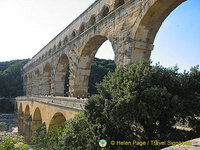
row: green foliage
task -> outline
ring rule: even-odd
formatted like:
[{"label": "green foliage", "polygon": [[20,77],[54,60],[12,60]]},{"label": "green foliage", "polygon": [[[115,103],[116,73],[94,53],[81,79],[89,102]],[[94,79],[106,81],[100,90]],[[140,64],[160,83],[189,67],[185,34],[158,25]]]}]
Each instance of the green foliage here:
[{"label": "green foliage", "polygon": [[[97,138],[93,140],[93,145],[97,145],[98,141],[103,138],[109,141],[113,140],[117,141],[133,141],[133,139],[138,141],[157,140],[163,141],[170,140],[176,141],[183,140],[187,140],[191,138],[198,137],[200,125],[196,116],[200,114],[200,72],[198,67],[192,69],[192,73],[186,73],[182,74],[178,72],[177,68],[165,68],[159,65],[152,66],[150,62],[142,60],[126,68],[119,68],[113,73],[109,73],[104,79],[102,83],[98,84],[99,95],[96,95],[90,98],[85,107],[88,119],[92,125],[93,123],[92,130]],[[181,120],[190,120],[190,125],[194,130],[194,132],[181,132],[172,127],[179,121]],[[160,147],[152,146],[140,147],[146,149],[160,149]],[[117,147],[109,145],[107,146],[111,148],[117,148]],[[132,148],[139,148],[139,147],[132,145]],[[121,146],[124,148],[131,148],[125,146]]]},{"label": "green foliage", "polygon": [[[40,131],[39,132],[35,131],[33,132],[32,139],[32,143],[34,143],[34,145],[33,150],[45,150],[46,148],[47,139],[46,128],[45,126],[42,126]],[[34,131],[34,126],[33,129]]]},{"label": "green foliage", "polygon": [[65,122],[65,126],[61,137],[59,139],[59,148],[60,150],[73,149],[71,150],[75,149],[79,150],[86,149],[92,149],[93,146],[89,143],[91,142],[94,135],[93,134],[90,129],[91,128],[86,117],[83,112],[81,112],[72,119],[68,120]]},{"label": "green foliage", "polygon": [[44,126],[40,127],[42,128],[34,132],[32,140],[33,144],[34,142],[34,148],[32,149],[37,150],[56,150],[60,149],[58,147],[58,141],[59,143],[58,139],[61,135],[62,131],[61,127],[57,126],[59,125],[54,125],[53,121],[51,122],[51,126],[47,134],[46,131],[46,127]]},{"label": "green foliage", "polygon": [[0,97],[13,97],[18,96],[23,94],[22,81],[21,70],[24,65],[28,60],[27,59],[25,60],[15,60],[8,62],[1,62],[0,65]]},{"label": "green foliage", "polygon": [[88,92],[92,94],[97,94],[98,92],[97,93],[96,83],[98,83],[102,82],[104,76],[108,74],[108,72],[114,72],[116,67],[115,62],[112,60],[101,59],[95,58],[93,62],[91,67],[91,71],[89,79],[89,83],[88,85],[89,87]]},{"label": "green foliage", "polygon": [[[22,141],[22,139],[21,138],[17,136],[17,137],[6,136],[1,139],[0,140],[0,150],[28,150],[29,148],[30,147],[26,144],[21,143]],[[17,144],[18,142],[20,144]],[[15,146],[16,143],[17,145]]]},{"label": "green foliage", "polygon": [[63,129],[57,125],[54,124],[52,119],[52,124],[53,124],[49,130],[48,134],[47,135],[47,148],[51,150],[56,150],[60,149],[57,147],[59,147],[58,142],[59,144],[59,137],[61,136]]}]

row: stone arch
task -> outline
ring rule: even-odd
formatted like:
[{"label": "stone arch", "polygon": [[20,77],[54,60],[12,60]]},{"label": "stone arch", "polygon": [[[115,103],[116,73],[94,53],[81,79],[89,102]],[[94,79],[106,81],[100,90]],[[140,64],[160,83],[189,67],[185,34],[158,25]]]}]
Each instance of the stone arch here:
[{"label": "stone arch", "polygon": [[65,36],[65,37],[63,41],[63,45],[65,45],[68,41],[68,36]]},{"label": "stone arch", "polygon": [[18,111],[20,113],[22,113],[22,103],[20,103]]},{"label": "stone arch", "polygon": [[89,22],[89,26],[93,26],[96,22],[96,15],[92,15],[90,18]]},{"label": "stone arch", "polygon": [[86,27],[85,24],[86,23],[82,23],[79,30],[79,34],[83,33],[84,32]]},{"label": "stone arch", "polygon": [[115,9],[119,7],[125,3],[124,0],[115,0],[114,7]]},{"label": "stone arch", "polygon": [[24,120],[28,119],[28,118],[30,115],[30,108],[28,104],[27,104],[25,108],[24,116]]},{"label": "stone arch", "polygon": [[41,90],[42,93],[41,94],[49,95],[50,94],[51,84],[51,67],[49,63],[46,63],[43,70],[43,74],[41,82],[43,83],[41,83],[42,85],[42,92]]},{"label": "stone arch", "polygon": [[144,5],[143,11],[140,16],[141,17],[138,17],[136,25],[136,30],[134,38],[134,50],[136,54],[138,50],[139,51],[144,51],[142,56],[141,57],[149,59],[150,58],[151,50],[153,49],[153,45],[155,38],[156,35],[162,23],[173,10],[177,7],[183,2],[186,0],[176,0],[178,1],[172,0],[162,0],[162,2],[158,0],[154,0],[150,2],[149,3],[148,5]]},{"label": "stone arch", "polygon": [[68,64],[69,66],[69,61],[67,56],[66,54],[62,54],[59,59],[55,72],[54,87],[53,91],[54,89],[56,96],[58,95],[59,96],[64,96],[64,90],[65,80],[67,69]]},{"label": "stone arch", "polygon": [[35,110],[33,115],[32,126],[33,131],[36,131],[34,130],[38,129],[38,126],[39,128],[42,124],[42,117],[40,109],[37,107]]},{"label": "stone arch", "polygon": [[27,104],[25,108],[24,115],[23,128],[23,133],[25,133],[26,129],[26,121],[30,116],[30,108],[28,104]]},{"label": "stone arch", "polygon": [[108,40],[107,37],[101,35],[97,35],[93,37],[85,44],[83,49],[82,49],[78,64],[73,76],[74,76],[73,81],[70,80],[70,86],[69,91],[72,97],[73,96],[75,97],[80,96],[87,96],[88,92],[88,83],[91,69],[91,65],[97,52],[97,51],[102,44],[107,40]]},{"label": "stone arch", "polygon": [[76,31],[74,30],[71,35],[71,39],[74,39],[76,36]]},{"label": "stone arch", "polygon": [[58,49],[61,48],[62,44],[60,39],[57,46]]},{"label": "stone arch", "polygon": [[50,56],[52,51],[51,47],[48,52],[48,56]]},{"label": "stone arch", "polygon": [[34,95],[38,95],[39,93],[40,79],[40,73],[39,69],[37,69],[34,71],[34,75],[33,88],[33,93]]},{"label": "stone arch", "polygon": [[107,16],[109,12],[109,7],[104,5],[101,11],[100,15],[100,19],[101,19]]},{"label": "stone arch", "polygon": [[19,104],[18,118],[18,132],[21,134],[23,134],[24,128],[23,130],[24,124],[24,115],[22,105],[22,103]]},{"label": "stone arch", "polygon": [[50,131],[51,128],[56,125],[60,128],[63,128],[64,127],[64,123],[66,120],[65,116],[60,112],[56,112],[58,113],[55,113],[50,122],[49,125],[48,131]]}]

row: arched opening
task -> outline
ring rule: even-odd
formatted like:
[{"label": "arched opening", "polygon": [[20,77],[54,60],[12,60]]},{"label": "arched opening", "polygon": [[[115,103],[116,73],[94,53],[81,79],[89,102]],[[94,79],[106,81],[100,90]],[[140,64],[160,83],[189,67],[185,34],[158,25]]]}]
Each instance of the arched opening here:
[{"label": "arched opening", "polygon": [[42,81],[41,79],[42,84],[40,85],[42,85],[42,89],[41,94],[46,95],[50,95],[51,83],[51,68],[49,63],[47,63],[44,68],[43,72]]},{"label": "arched opening", "polygon": [[71,39],[74,39],[76,36],[76,32],[74,30],[71,35]]},{"label": "arched opening", "polygon": [[64,123],[66,120],[65,116],[61,113],[59,112],[57,112],[53,117],[50,122],[49,126],[48,133],[51,132],[52,128],[53,130],[57,128],[63,129],[64,127]]},{"label": "arched opening", "polygon": [[68,36],[66,36],[63,41],[64,46],[68,41]]},{"label": "arched opening", "polygon": [[24,120],[28,119],[28,118],[30,115],[30,109],[28,104],[25,109],[24,118]]},{"label": "arched opening", "polygon": [[33,93],[34,95],[38,95],[39,93],[40,79],[40,73],[38,68],[34,73],[34,77],[33,86]]},{"label": "arched opening", "polygon": [[22,103],[20,103],[19,108],[19,113],[23,112],[22,111]]},{"label": "arched opening", "polygon": [[[98,50],[105,41],[107,41],[107,39],[105,36],[97,35],[93,37],[86,43],[86,44],[81,52],[81,56],[79,61],[77,70],[75,73],[75,80],[73,80],[73,84],[70,83],[70,93],[72,93],[72,96],[78,97],[77,96],[81,97],[85,97],[91,95],[88,93],[88,84],[89,80],[89,79],[94,82],[94,83],[90,84],[89,85],[93,85],[90,87],[89,86],[89,91],[93,93],[97,93],[95,89],[94,91],[95,85],[95,81],[99,81],[102,80],[102,76],[101,75],[108,71],[112,65],[107,65],[111,62],[109,62],[105,60],[95,59],[95,62],[94,59],[96,54]],[[94,68],[94,73],[95,75],[90,78],[91,72],[91,67],[94,60],[94,65],[92,68],[93,70]],[[114,68],[115,68],[115,64],[114,61],[110,61],[114,64]],[[98,71],[102,71],[101,73]]]},{"label": "arched opening", "polygon": [[125,3],[124,0],[115,0],[115,4],[114,8],[118,8],[119,7]]},{"label": "arched opening", "polygon": [[90,26],[93,26],[96,22],[96,18],[93,14],[93,17],[92,15],[89,21]]},{"label": "arched opening", "polygon": [[84,32],[85,28],[86,27],[82,24],[79,30],[80,35],[82,32]]},{"label": "arched opening", "polygon": [[32,130],[35,131],[39,128],[37,127],[40,127],[42,124],[42,119],[40,109],[37,107],[34,112],[32,124]]},{"label": "arched opening", "polygon": [[23,133],[25,133],[27,129],[26,128],[26,121],[30,116],[30,110],[29,105],[26,105],[24,115],[23,128]]},{"label": "arched opening", "polygon": [[18,119],[18,132],[21,134],[25,133],[23,132],[24,130],[23,131],[24,119],[24,115],[22,107],[22,103],[21,102],[19,106]]},{"label": "arched opening", "polygon": [[[165,0],[162,1],[162,4],[160,1],[156,0],[155,0],[145,6],[148,8],[145,8],[146,11],[143,16],[139,17],[136,24],[137,28],[136,33],[134,39],[134,52],[132,53],[137,53],[139,50],[142,55],[135,60],[133,61],[137,61],[142,58],[149,59],[151,54],[151,50],[153,49],[153,45],[155,38],[156,35],[162,23],[166,18],[176,7],[180,5],[183,1]],[[136,54],[131,54],[134,55]]]},{"label": "arched opening", "polygon": [[101,12],[101,19],[107,16],[109,12],[109,8],[106,6],[104,6]]},{"label": "arched opening", "polygon": [[56,68],[55,76],[55,80],[54,82],[55,84],[54,89],[55,87],[54,91],[56,92],[54,92],[56,96],[63,96],[67,94],[68,90],[68,86],[69,80],[68,82],[69,74],[69,69],[68,65],[69,63],[68,58],[66,54],[62,54],[59,59],[58,64]]}]

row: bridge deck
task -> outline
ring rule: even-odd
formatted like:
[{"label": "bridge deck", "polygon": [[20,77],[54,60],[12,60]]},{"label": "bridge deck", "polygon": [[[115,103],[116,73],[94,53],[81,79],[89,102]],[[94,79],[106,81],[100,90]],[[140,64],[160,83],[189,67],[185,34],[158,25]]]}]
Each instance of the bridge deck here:
[{"label": "bridge deck", "polygon": [[55,96],[57,97],[43,96],[21,96],[23,97],[18,97],[17,96],[16,101],[20,102],[18,101],[33,101],[49,105],[52,105],[56,107],[56,106],[59,107],[74,109],[79,110],[83,110],[86,102],[87,102],[87,99],[79,99],[72,97],[61,97]]}]

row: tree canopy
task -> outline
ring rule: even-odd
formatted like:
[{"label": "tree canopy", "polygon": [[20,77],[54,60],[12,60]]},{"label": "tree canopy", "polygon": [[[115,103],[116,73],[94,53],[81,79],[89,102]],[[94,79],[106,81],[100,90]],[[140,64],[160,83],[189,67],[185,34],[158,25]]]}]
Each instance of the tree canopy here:
[{"label": "tree canopy", "polygon": [[[191,69],[191,72],[178,73],[178,69],[176,67],[172,68],[164,68],[158,64],[153,67],[149,61],[142,60],[126,68],[119,68],[113,73],[109,73],[104,79],[102,83],[97,85],[99,94],[94,96],[89,99],[88,103],[85,107],[88,118],[92,125],[93,129],[92,129],[97,138],[96,142],[104,137],[109,141],[113,140],[116,141],[131,141],[135,140],[140,141],[156,140],[165,141],[170,140],[174,141],[187,140],[193,137],[198,137],[200,129],[200,122],[197,118],[200,113],[200,71],[198,66]],[[181,132],[174,127],[175,124],[180,121],[185,122],[189,121],[189,126],[193,129],[191,133]],[[151,148],[156,149],[156,145],[150,145],[142,148]],[[110,149],[114,147],[109,144]],[[130,145],[133,147],[138,147],[135,145]],[[123,148],[127,148],[126,146],[122,146]],[[161,146],[157,146],[158,150]]]},{"label": "tree canopy", "polygon": [[[178,68],[164,68],[158,64],[153,66],[150,61],[142,60],[141,61],[133,64],[125,68],[117,68],[114,73],[108,73],[108,75],[104,77],[103,81],[97,85],[98,90],[98,94],[92,96],[88,101],[85,107],[84,115],[80,115],[67,122],[64,130],[63,135],[60,139],[60,144],[61,148],[70,148],[74,147],[85,148],[84,145],[92,149],[101,149],[98,143],[101,138],[107,140],[108,144],[106,148],[111,149],[116,149],[120,148],[127,149],[150,149],[154,150],[169,146],[167,141],[183,141],[198,137],[200,133],[200,121],[198,117],[200,113],[200,71],[198,66],[192,68],[190,72],[178,73]],[[185,124],[193,130],[190,131],[176,129],[175,127],[177,123]],[[131,142],[134,140],[139,143],[128,145],[115,144],[119,141],[126,141]],[[165,145],[157,145],[151,142],[152,140],[157,141],[165,141]],[[150,141],[150,144],[141,146],[141,142],[147,142]],[[115,143],[110,144],[113,140]]]},{"label": "tree canopy", "polygon": [[22,79],[22,70],[21,70],[23,66],[27,63],[28,59],[24,59],[26,60],[15,60],[7,62],[0,62],[0,93],[0,97],[13,97],[18,96],[23,94]]}]

